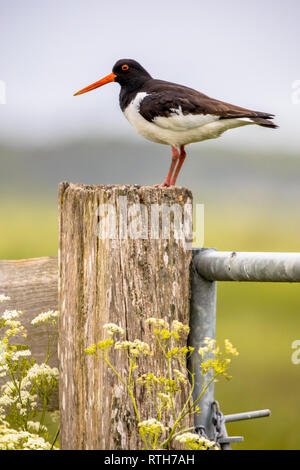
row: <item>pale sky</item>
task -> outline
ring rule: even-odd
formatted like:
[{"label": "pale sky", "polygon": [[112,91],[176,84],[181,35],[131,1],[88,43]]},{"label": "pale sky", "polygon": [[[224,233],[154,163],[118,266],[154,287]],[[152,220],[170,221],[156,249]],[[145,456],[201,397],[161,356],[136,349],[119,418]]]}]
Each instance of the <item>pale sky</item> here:
[{"label": "pale sky", "polygon": [[276,131],[248,128],[228,132],[222,139],[230,146],[251,145],[260,150],[266,146],[300,149],[300,105],[292,102],[293,85],[300,77],[300,26],[300,0],[253,0],[248,2],[239,0],[215,0],[211,2],[196,0],[111,1],[107,0],[0,0],[0,79],[6,83],[6,105],[0,105],[0,142],[11,140],[18,143],[23,140],[45,145],[60,139],[102,134],[141,140],[122,115],[118,105],[119,84],[110,84],[86,95],[73,97],[74,92],[108,74],[116,60],[126,57],[136,59],[155,77],[191,86],[213,97],[238,105],[276,114],[280,129]]}]

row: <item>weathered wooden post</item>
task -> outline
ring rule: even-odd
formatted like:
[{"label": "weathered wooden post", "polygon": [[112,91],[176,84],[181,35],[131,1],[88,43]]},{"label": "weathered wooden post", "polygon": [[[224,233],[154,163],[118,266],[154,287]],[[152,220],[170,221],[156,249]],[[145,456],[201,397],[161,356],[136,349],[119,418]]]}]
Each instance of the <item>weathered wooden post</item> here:
[{"label": "weathered wooden post", "polygon": [[[141,445],[134,425],[135,418],[125,389],[101,360],[86,355],[83,349],[101,339],[103,323],[114,322],[126,329],[126,339],[138,338],[143,341],[148,341],[148,334],[142,321],[149,317],[163,318],[169,322],[177,320],[187,324],[189,319],[190,285],[190,265],[192,253],[177,236],[184,215],[191,216],[190,212],[183,209],[193,202],[190,190],[177,187],[164,189],[126,185],[87,186],[61,183],[59,194],[60,218],[59,291],[59,302],[60,316],[59,339],[61,433],[61,448],[66,449],[138,449]],[[144,361],[142,372],[151,372],[161,375],[166,375],[158,358],[154,356]],[[117,354],[115,360],[124,361],[118,366],[125,369],[129,365]],[[157,226],[157,216],[161,210],[163,216]],[[144,397],[141,393],[138,397],[139,403],[143,403]],[[170,223],[170,230],[168,235],[168,219]],[[182,403],[187,398],[182,394]],[[169,220],[167,207],[171,213]],[[145,410],[144,420],[148,417]]]}]

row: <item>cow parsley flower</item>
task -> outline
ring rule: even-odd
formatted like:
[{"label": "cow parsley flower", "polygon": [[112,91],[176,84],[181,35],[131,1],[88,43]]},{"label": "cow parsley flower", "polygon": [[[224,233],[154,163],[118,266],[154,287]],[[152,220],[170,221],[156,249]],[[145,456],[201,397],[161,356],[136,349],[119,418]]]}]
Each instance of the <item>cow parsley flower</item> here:
[{"label": "cow parsley flower", "polygon": [[184,333],[185,335],[189,334],[190,329],[188,325],[183,324],[183,323],[176,320],[175,319],[172,323],[172,327],[175,332],[179,334]]},{"label": "cow parsley flower", "polygon": [[27,427],[28,431],[34,434],[45,433],[47,433],[47,428],[45,425],[41,425],[40,422],[36,421],[28,421],[27,423]]},{"label": "cow parsley flower", "polygon": [[145,420],[143,421],[138,424],[139,430],[140,433],[144,435],[150,434],[154,434],[154,435],[168,431],[168,427],[164,426],[161,422],[154,418],[149,418],[151,419]]},{"label": "cow parsley flower", "polygon": [[29,370],[27,374],[26,379],[31,381],[36,380],[43,381],[45,380],[49,382],[54,379],[54,380],[58,380],[59,376],[59,372],[58,369],[54,367],[50,367],[49,365],[45,364],[34,364]]},{"label": "cow parsley flower", "polygon": [[10,359],[14,361],[18,361],[19,359],[23,357],[27,357],[31,356],[31,351],[27,349],[25,350],[21,350],[10,353]]},{"label": "cow parsley flower", "polygon": [[226,353],[234,356],[238,356],[239,354],[239,353],[235,347],[233,347],[232,343],[227,339],[224,340],[225,348]]},{"label": "cow parsley flower", "polygon": [[176,377],[176,380],[181,383],[186,384],[188,383],[188,381],[182,372],[177,369],[174,369],[174,373]]},{"label": "cow parsley flower", "polygon": [[[0,450],[50,450],[51,444],[47,442],[48,436],[47,428],[44,424],[45,414],[49,400],[58,384],[58,369],[49,367],[47,363],[49,358],[51,341],[49,324],[54,326],[57,322],[58,312],[50,311],[41,314],[32,321],[32,325],[47,325],[48,343],[47,355],[44,363],[39,365],[31,357],[31,352],[23,342],[18,343],[15,338],[18,334],[26,337],[26,330],[20,321],[21,311],[8,309],[0,315],[0,377],[5,379],[0,391]],[[35,421],[38,415],[38,405],[41,409],[41,403],[43,407],[41,414],[40,422]],[[0,294],[0,303],[10,298]],[[10,341],[13,336],[14,341]]]},{"label": "cow parsley flower", "polygon": [[31,324],[34,326],[42,325],[46,324],[50,324],[54,326],[57,324],[57,320],[60,312],[51,310],[50,311],[41,313],[31,321]]},{"label": "cow parsley flower", "polygon": [[194,433],[188,432],[186,432],[174,438],[188,449],[191,450],[209,450],[207,449],[215,450],[219,450],[219,448],[215,442],[198,435]]},{"label": "cow parsley flower", "polygon": [[6,310],[1,316],[3,320],[14,320],[20,317],[23,313],[24,312],[20,311],[12,310],[13,311]]},{"label": "cow parsley flower", "polygon": [[42,437],[30,432],[26,431],[18,430],[10,428],[8,424],[6,422],[0,426],[0,450],[50,450],[51,444]]},{"label": "cow parsley flower", "polygon": [[134,356],[145,355],[152,355],[149,344],[146,343],[137,339],[133,340],[135,341],[117,341],[115,344],[115,349],[118,350],[128,350],[129,353]]},{"label": "cow parsley flower", "polygon": [[105,324],[103,327],[107,332],[109,336],[113,336],[114,333],[124,334],[124,329],[117,325],[113,323],[107,323],[109,324]]}]

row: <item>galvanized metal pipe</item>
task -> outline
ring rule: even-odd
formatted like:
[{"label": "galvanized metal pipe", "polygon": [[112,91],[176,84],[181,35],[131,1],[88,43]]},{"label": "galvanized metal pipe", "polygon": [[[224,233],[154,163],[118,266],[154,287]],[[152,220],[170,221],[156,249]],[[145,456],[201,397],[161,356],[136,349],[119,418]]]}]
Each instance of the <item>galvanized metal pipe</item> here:
[{"label": "galvanized metal pipe", "polygon": [[[191,271],[191,292],[190,315],[190,333],[188,341],[188,345],[195,348],[194,352],[188,361],[188,368],[191,372],[194,371],[194,380],[193,401],[197,400],[203,388],[201,369],[200,363],[201,358],[198,353],[199,347],[203,346],[203,341],[205,337],[215,338],[216,332],[216,282],[207,281],[200,276],[196,269],[194,262],[192,262]],[[204,427],[206,435],[212,439],[214,435],[214,429],[212,421],[212,404],[214,400],[214,385],[212,383],[198,403],[202,414],[194,414],[194,421],[195,427]],[[193,260],[198,256],[200,250],[195,250]],[[205,379],[207,383],[212,375],[207,374]]]},{"label": "galvanized metal pipe", "polygon": [[244,252],[220,252],[213,249],[201,249],[195,254],[194,261],[198,274],[208,281],[239,281],[262,282],[300,282],[300,253]]},{"label": "galvanized metal pipe", "polygon": [[266,417],[270,416],[271,413],[269,409],[264,409],[266,410],[261,410],[249,412],[238,413],[225,415],[226,416],[224,416],[226,424],[228,422],[232,422],[244,420]]}]

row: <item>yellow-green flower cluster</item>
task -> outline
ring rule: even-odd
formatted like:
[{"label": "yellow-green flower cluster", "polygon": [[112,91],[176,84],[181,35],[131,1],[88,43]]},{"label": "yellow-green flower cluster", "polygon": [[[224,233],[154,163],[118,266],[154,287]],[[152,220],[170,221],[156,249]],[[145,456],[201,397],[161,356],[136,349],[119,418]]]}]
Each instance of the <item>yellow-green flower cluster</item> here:
[{"label": "yellow-green flower cluster", "polygon": [[150,419],[140,422],[139,425],[138,425],[140,429],[145,431],[147,433],[151,433],[164,432],[168,430],[168,427],[165,427],[161,422],[154,418],[150,418]]},{"label": "yellow-green flower cluster", "polygon": [[108,339],[101,341],[96,344],[92,344],[87,348],[85,349],[85,353],[89,355],[96,355],[98,350],[99,351],[102,353],[108,353],[112,346],[113,346],[114,342],[112,339]]},{"label": "yellow-green flower cluster", "polygon": [[188,380],[187,380],[185,375],[179,370],[178,369],[174,369],[174,371],[173,371],[175,375],[176,379],[178,382],[186,385],[188,382]]},{"label": "yellow-green flower cluster", "polygon": [[138,429],[140,434],[145,441],[149,443],[152,449],[155,449],[156,447],[159,436],[167,432],[169,428],[165,426],[164,426],[162,422],[154,418],[151,418],[146,420],[142,421],[138,424]]},{"label": "yellow-green flower cluster", "polygon": [[[109,338],[89,346],[84,352],[93,355],[102,352],[102,358],[111,369],[128,391],[138,424],[138,429],[147,450],[169,448],[173,439],[183,444],[186,449],[198,450],[219,449],[215,442],[189,432],[184,427],[185,417],[192,413],[200,413],[198,402],[208,386],[217,376],[221,374],[228,378],[227,370],[231,361],[230,356],[235,356],[239,353],[227,339],[224,343],[225,352],[221,352],[214,339],[206,337],[198,351],[201,361],[197,361],[201,366],[203,377],[210,372],[214,372],[208,379],[208,385],[203,381],[203,389],[197,400],[191,401],[194,389],[194,371],[187,371],[187,359],[194,352],[194,348],[186,345],[186,340],[189,333],[189,326],[175,320],[170,325],[162,318],[155,318],[151,317],[145,321],[154,337],[156,347],[138,339],[119,341],[114,340],[114,334],[124,334],[124,329],[113,323],[104,325],[104,329]],[[154,350],[160,365],[164,364],[165,376],[156,375],[152,372],[144,373],[138,377],[138,356],[153,356]],[[128,360],[128,371],[123,367],[122,371],[118,371],[117,367],[110,361],[109,353],[112,349],[126,353]],[[138,410],[138,405],[135,395],[138,385],[145,388],[146,394],[142,410]],[[183,389],[189,391],[182,409],[178,411],[177,401]],[[142,421],[141,417],[147,409],[147,404],[151,410],[155,410],[156,417]]]},{"label": "yellow-green flower cluster", "polygon": [[107,356],[110,350],[115,343],[113,336],[116,334],[120,334],[120,335],[124,334],[124,329],[114,323],[106,323],[108,324],[104,324],[103,328],[109,338],[98,342],[96,346],[96,344],[92,344],[85,349],[85,353],[89,355],[96,355],[98,350],[101,352],[102,356]]},{"label": "yellow-green flower cluster", "polygon": [[231,342],[227,339],[224,340],[225,345],[225,349],[226,353],[231,355],[234,356],[238,356],[239,354],[239,353],[236,348],[234,348]]},{"label": "yellow-green flower cluster", "polygon": [[21,311],[12,310],[12,311],[7,310],[1,315],[0,320],[0,328],[2,329],[6,329],[4,332],[3,338],[6,338],[7,340],[12,336],[22,335],[22,336],[26,337],[26,332],[19,319],[20,316],[24,313]]},{"label": "yellow-green flower cluster", "polygon": [[231,363],[231,356],[236,356],[239,354],[236,348],[234,348],[231,342],[227,339],[224,340],[225,351],[223,353],[220,348],[220,347],[216,345],[216,340],[208,337],[206,337],[203,342],[203,346],[199,348],[198,352],[202,359],[201,366],[202,370],[202,374],[207,375],[210,371],[217,375],[222,375],[229,379],[232,377],[227,374],[227,371]]},{"label": "yellow-green flower cluster", "polygon": [[154,386],[162,384],[166,379],[164,378],[155,376],[153,373],[146,373],[148,374],[143,374],[139,377],[137,378],[136,382],[141,385],[146,387],[146,388],[148,392],[152,392]]},{"label": "yellow-green flower cluster", "polygon": [[182,323],[176,320],[172,321],[172,326],[170,329],[167,322],[163,319],[159,319],[151,317],[146,320],[146,324],[154,327],[154,332],[161,340],[168,341],[172,336],[175,340],[179,340],[182,337],[186,337],[189,333],[189,326]]},{"label": "yellow-green flower cluster", "polygon": [[92,355],[96,354],[97,348],[96,344],[91,344],[89,347],[84,350],[86,354],[91,355]]},{"label": "yellow-green flower cluster", "polygon": [[148,356],[152,355],[152,352],[148,343],[136,339],[133,341],[117,341],[115,344],[114,348],[117,350],[127,350],[129,354],[135,357],[142,355],[148,355]]},{"label": "yellow-green flower cluster", "polygon": [[171,408],[172,404],[172,398],[170,394],[171,393],[167,393],[159,392],[157,394],[158,401],[160,402],[160,406],[165,409],[168,410]]},{"label": "yellow-green flower cluster", "polygon": [[180,388],[175,380],[164,377],[155,376],[153,373],[144,374],[137,378],[136,382],[140,385],[146,386],[147,391],[152,393],[156,389],[158,393],[162,392],[166,394],[174,393],[180,389]]},{"label": "yellow-green flower cluster", "polygon": [[172,323],[172,327],[173,331],[179,334],[180,336],[183,332],[184,335],[188,335],[190,330],[189,326],[182,323],[178,321],[174,320]]}]

